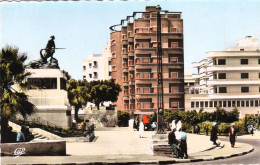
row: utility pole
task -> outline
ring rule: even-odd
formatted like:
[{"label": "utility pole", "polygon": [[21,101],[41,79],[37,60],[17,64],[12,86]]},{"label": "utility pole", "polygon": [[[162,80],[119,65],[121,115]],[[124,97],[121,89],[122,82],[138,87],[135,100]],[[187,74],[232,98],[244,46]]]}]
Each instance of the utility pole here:
[{"label": "utility pole", "polygon": [[157,84],[157,134],[158,132],[159,126],[158,121],[159,123],[159,117],[161,111],[163,113],[164,108],[163,101],[163,78],[162,71],[163,73],[162,66],[162,56],[161,33],[161,18],[160,14],[161,8],[159,5],[156,7],[157,15],[157,81],[158,79]]}]

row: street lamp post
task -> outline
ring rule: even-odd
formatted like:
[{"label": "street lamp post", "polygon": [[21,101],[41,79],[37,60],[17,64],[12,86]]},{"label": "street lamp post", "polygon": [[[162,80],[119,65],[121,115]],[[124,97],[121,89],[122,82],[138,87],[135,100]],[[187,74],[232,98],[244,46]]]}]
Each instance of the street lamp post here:
[{"label": "street lamp post", "polygon": [[160,111],[162,114],[164,109],[163,100],[163,87],[162,66],[163,68],[162,61],[162,56],[161,39],[161,18],[160,14],[161,10],[161,8],[159,5],[156,7],[157,17],[157,134],[161,129],[163,120],[162,122],[162,117],[158,117],[160,116]]}]

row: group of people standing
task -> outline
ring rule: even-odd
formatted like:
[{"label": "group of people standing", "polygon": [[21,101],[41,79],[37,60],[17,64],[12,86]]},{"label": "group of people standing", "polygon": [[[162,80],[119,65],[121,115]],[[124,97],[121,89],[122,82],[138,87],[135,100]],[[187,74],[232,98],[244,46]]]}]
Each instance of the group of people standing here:
[{"label": "group of people standing", "polygon": [[1,140],[3,141],[2,142],[7,143],[24,142],[28,142],[35,138],[34,137],[30,131],[29,132],[29,127],[21,126],[21,132],[17,132],[13,131],[12,127],[10,126],[8,126],[6,131],[4,131],[2,132],[6,135],[2,136],[5,138]]},{"label": "group of people standing", "polygon": [[172,147],[173,151],[173,157],[178,158],[188,158],[187,149],[187,134],[183,128],[180,120],[178,121],[173,120],[172,123],[171,130],[168,135],[168,142],[171,147]]},{"label": "group of people standing", "polygon": [[[218,139],[217,135],[218,131],[218,127],[216,122],[213,122],[212,127],[210,139],[213,143],[213,144],[218,146],[220,145],[220,141]],[[235,129],[235,125],[236,124],[232,123],[230,128],[229,129],[229,138],[231,145],[231,147],[234,147],[235,145],[237,134],[237,130]]]}]

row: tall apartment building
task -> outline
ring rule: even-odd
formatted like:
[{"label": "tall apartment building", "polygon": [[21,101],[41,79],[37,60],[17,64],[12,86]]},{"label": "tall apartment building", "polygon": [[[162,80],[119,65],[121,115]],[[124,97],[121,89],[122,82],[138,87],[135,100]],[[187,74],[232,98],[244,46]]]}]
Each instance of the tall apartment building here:
[{"label": "tall apartment building", "polygon": [[111,79],[111,59],[110,46],[108,45],[103,48],[103,54],[94,54],[87,59],[89,60],[83,60],[82,62],[83,68],[82,72],[83,78],[84,79],[88,81],[97,80],[107,80]]},{"label": "tall apartment building", "polygon": [[256,114],[260,109],[260,46],[258,46],[258,40],[248,35],[245,39],[237,41],[235,46],[222,51],[207,52],[207,59],[197,63],[193,63],[193,67],[198,68],[198,74],[193,74],[192,77],[199,83],[187,91],[186,90],[185,101],[186,110],[203,108],[207,111],[214,111],[217,106],[222,107],[227,110],[232,110],[235,105],[240,112],[242,117],[246,114]]},{"label": "tall apartment building", "polygon": [[[126,111],[132,114],[152,114],[157,108],[157,52],[157,19],[156,6],[147,6],[145,12],[133,12],[133,15],[129,16],[125,19],[121,20],[120,24],[109,27],[112,31],[110,35],[111,52],[112,56],[111,62],[112,70],[112,78],[121,85],[122,89],[116,104],[118,110]],[[165,10],[161,10],[160,14],[161,18],[161,24],[162,34],[161,34],[163,70],[162,72],[163,76],[164,105],[164,109],[179,110],[184,110],[184,60],[183,37],[183,22],[180,12],[172,12]]]}]

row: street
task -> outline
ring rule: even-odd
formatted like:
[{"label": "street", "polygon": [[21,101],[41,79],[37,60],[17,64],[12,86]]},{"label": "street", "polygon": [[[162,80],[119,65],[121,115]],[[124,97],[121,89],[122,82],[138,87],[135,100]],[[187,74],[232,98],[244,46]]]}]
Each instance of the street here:
[{"label": "street", "polygon": [[[191,164],[260,164],[260,159],[259,155],[260,149],[260,139],[239,139],[239,136],[237,139],[237,142],[246,143],[251,145],[254,147],[254,151],[242,156],[238,156],[225,159],[222,159],[210,161],[196,162],[188,163]],[[229,141],[228,137],[219,137],[220,140],[225,141]],[[181,162],[180,164],[182,164]]]}]

